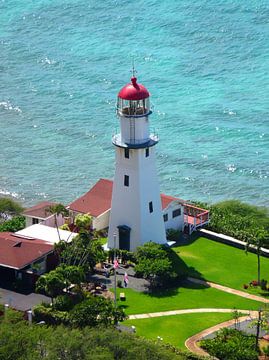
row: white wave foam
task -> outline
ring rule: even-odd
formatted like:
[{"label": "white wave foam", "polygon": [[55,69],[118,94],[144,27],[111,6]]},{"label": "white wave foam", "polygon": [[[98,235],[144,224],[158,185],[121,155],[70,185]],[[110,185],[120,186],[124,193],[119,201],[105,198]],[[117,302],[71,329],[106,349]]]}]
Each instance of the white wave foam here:
[{"label": "white wave foam", "polygon": [[1,101],[0,104],[0,108],[4,108],[2,109],[9,111],[14,111],[20,113],[22,113],[22,111],[18,106],[14,106],[10,101]]},{"label": "white wave foam", "polygon": [[234,172],[237,170],[236,166],[234,164],[230,164],[227,166],[227,170],[233,173]]}]

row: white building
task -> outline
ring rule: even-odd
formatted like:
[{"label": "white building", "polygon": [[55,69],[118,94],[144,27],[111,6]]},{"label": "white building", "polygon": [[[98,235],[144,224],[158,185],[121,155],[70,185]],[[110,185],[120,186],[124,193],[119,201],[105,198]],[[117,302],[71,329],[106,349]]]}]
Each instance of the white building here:
[{"label": "white building", "polygon": [[115,145],[116,159],[116,164],[113,188],[111,210],[109,222],[108,247],[112,248],[115,247],[133,251],[139,246],[147,242],[152,241],[161,244],[166,243],[166,236],[161,204],[160,192],[155,163],[155,146],[158,142],[158,137],[150,132],[149,123],[149,116],[151,113],[149,97],[150,97],[148,90],[142,85],[138,84],[136,78],[132,77],[131,82],[122,88],[118,95],[117,114],[120,120],[120,133],[113,137],[113,144]]}]

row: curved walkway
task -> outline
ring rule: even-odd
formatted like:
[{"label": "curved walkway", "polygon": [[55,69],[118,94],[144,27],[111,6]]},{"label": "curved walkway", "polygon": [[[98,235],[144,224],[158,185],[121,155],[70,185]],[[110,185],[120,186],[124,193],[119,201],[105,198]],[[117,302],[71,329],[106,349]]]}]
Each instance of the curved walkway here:
[{"label": "curved walkway", "polygon": [[214,283],[209,281],[188,277],[187,280],[194,283],[203,285],[205,286],[214,288],[219,290],[222,291],[236,295],[249,299],[261,302],[268,303],[269,303],[269,299],[259,296],[246,293],[246,292],[227,287],[219,284]]}]

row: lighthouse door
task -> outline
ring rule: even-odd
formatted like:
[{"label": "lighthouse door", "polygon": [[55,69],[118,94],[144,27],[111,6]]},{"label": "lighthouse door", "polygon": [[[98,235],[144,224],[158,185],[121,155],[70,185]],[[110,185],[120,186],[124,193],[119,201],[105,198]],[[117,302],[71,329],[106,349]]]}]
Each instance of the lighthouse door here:
[{"label": "lighthouse door", "polygon": [[125,225],[121,225],[123,226],[118,226],[119,234],[119,249],[123,250],[127,250],[130,251],[130,234],[131,228]]}]

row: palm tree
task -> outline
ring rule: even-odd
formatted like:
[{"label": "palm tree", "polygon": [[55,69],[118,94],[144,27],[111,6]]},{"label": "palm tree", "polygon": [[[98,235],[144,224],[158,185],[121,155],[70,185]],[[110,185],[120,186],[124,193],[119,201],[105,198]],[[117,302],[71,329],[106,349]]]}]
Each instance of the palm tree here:
[{"label": "palm tree", "polygon": [[247,243],[247,249],[251,243],[256,248],[257,260],[257,276],[258,282],[260,285],[260,273],[261,267],[260,260],[261,252],[261,248],[265,246],[265,245],[269,245],[269,234],[265,229],[257,228],[253,228],[250,234],[249,235]]},{"label": "palm tree", "polygon": [[61,241],[61,240],[58,223],[57,218],[60,214],[63,216],[68,216],[69,212],[68,211],[63,204],[58,203],[58,204],[53,205],[51,206],[47,209],[48,213],[53,214],[54,216],[54,220],[55,226],[57,230],[59,241]]}]

